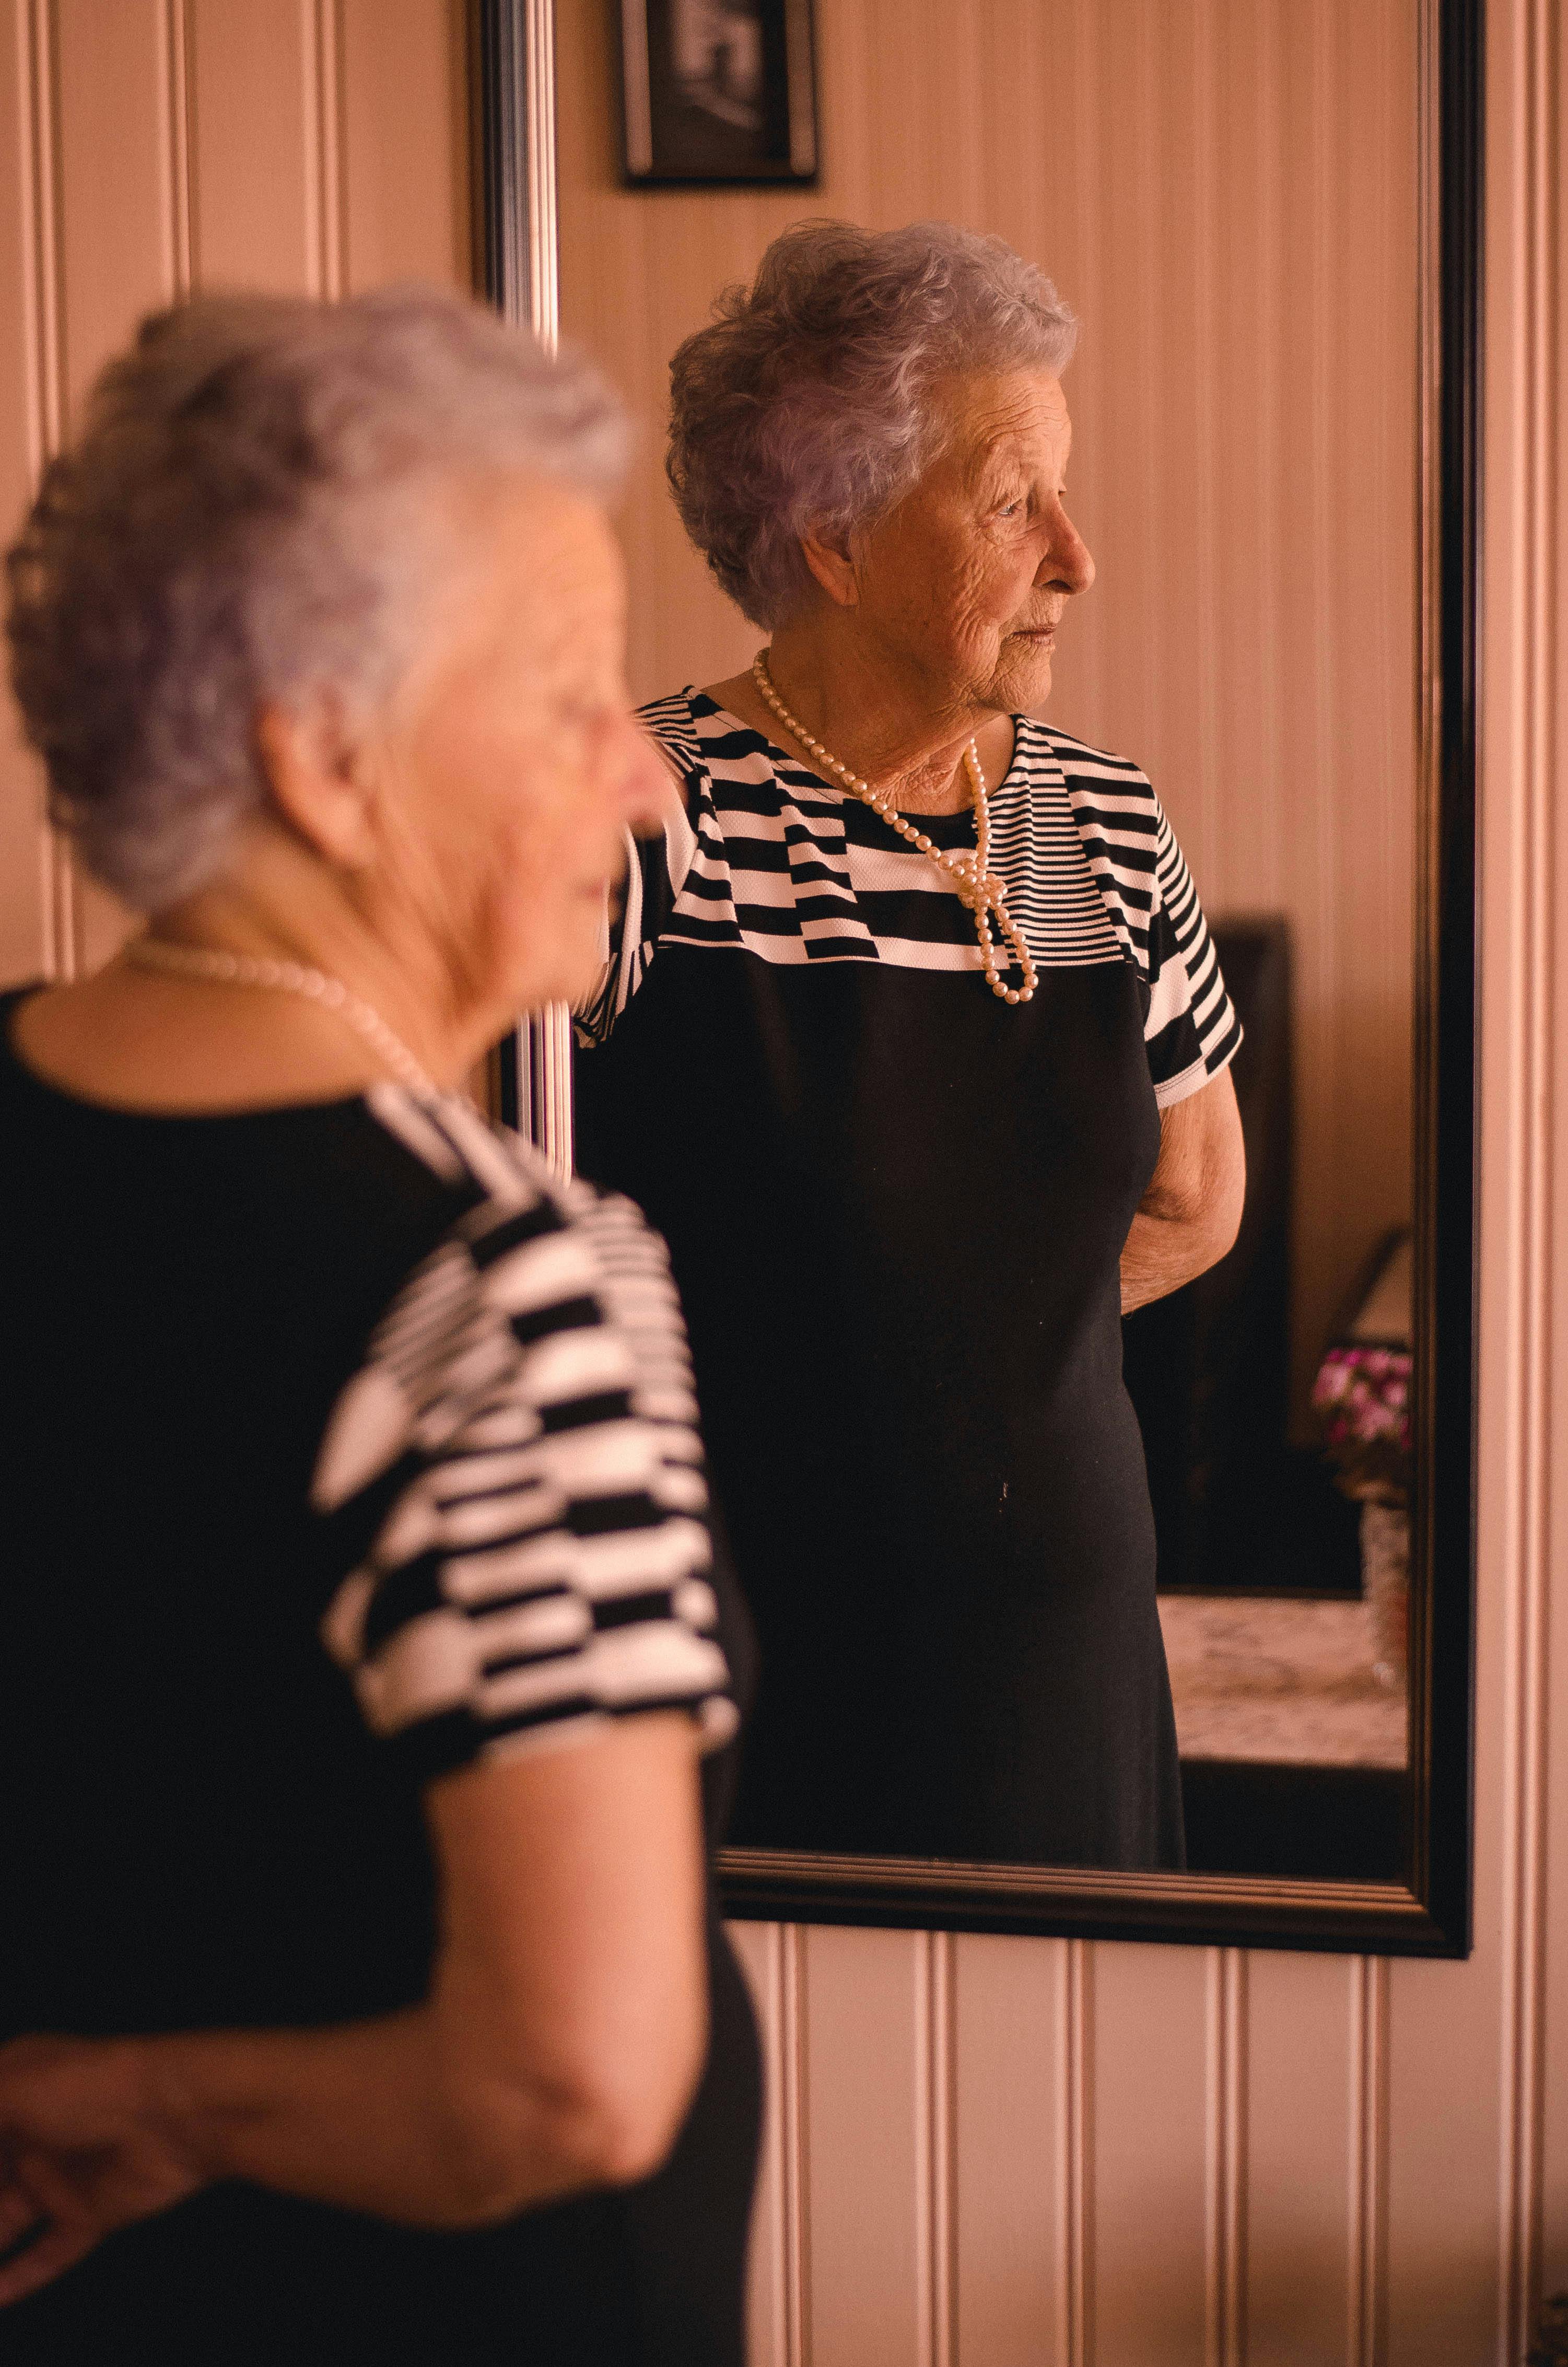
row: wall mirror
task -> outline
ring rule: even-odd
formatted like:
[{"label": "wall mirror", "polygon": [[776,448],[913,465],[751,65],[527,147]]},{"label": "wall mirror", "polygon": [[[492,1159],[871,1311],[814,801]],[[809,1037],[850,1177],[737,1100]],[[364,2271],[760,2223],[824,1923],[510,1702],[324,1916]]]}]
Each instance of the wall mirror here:
[{"label": "wall mirror", "polygon": [[[600,0],[484,0],[474,15],[477,198],[489,294],[512,315],[586,345],[630,397],[643,433],[621,521],[630,571],[631,685],[639,701],[743,674],[760,641],[685,543],[661,467],[669,355],[790,222],[830,215],[880,229],[934,217],[997,234],[1051,275],[1084,324],[1064,385],[1074,415],[1073,504],[1099,577],[1065,622],[1045,725],[1146,769],[1191,868],[1246,1038],[1233,1068],[1249,1161],[1248,1203],[1234,1249],[1205,1275],[1125,1322],[1121,1368],[1139,1429],[1181,1778],[1186,1863],[1018,1844],[1017,1797],[1048,1763],[1029,1718],[1063,1716],[1130,1645],[1111,1621],[1048,1624],[1032,1665],[1026,1604],[994,1617],[997,1554],[972,1522],[961,1634],[935,1645],[915,1615],[882,1619],[875,1684],[854,1657],[854,1572],[759,1605],[766,1666],[850,1663],[878,1748],[908,1753],[907,1799],[937,1805],[880,1824],[833,1716],[781,1743],[757,1722],[767,1781],[745,1793],[722,1871],[735,1915],[1449,1954],[1470,1946],[1472,1419],[1474,711],[1481,25],[1476,0],[1003,0],[933,14],[912,42],[895,0],[818,0],[814,49],[822,171],[815,189],[629,187],[620,144],[618,11]],[[775,1407],[748,1462],[722,1408],[703,1407],[743,1583],[769,1515],[757,1492],[833,1467],[848,1524],[877,1434],[864,1406],[877,1374],[825,1326],[812,1401]],[[574,1149],[572,1028],[552,1012],[501,1051],[502,1107],[563,1166]],[[765,1358],[798,1314],[764,1249],[654,1205],[687,1292],[708,1246],[727,1273],[733,1322]],[[772,1146],[773,1181],[832,1198],[806,1114]],[[692,1199],[736,1175],[718,1116],[693,1156]],[[669,3],[688,48],[762,14]],[[886,1612],[900,1572],[862,1544],[866,1584]],[[946,1813],[980,1764],[991,1809]],[[866,1123],[850,1080],[830,1122],[845,1134]],[[947,1318],[909,1312],[910,1356]],[[1148,1750],[1111,1723],[1105,1751]]]}]

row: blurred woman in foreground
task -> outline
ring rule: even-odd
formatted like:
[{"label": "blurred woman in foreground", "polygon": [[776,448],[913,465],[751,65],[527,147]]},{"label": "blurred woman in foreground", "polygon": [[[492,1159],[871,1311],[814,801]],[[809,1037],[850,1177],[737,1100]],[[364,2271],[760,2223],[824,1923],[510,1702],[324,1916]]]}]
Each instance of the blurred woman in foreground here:
[{"label": "blurred woman in foreground", "polygon": [[559,1184],[455,1090],[518,1010],[583,991],[622,832],[657,800],[657,773],[624,709],[620,571],[601,504],[619,471],[621,422],[603,386],[459,300],[415,289],[340,305],[216,300],[153,318],[102,380],[76,447],[52,465],[10,562],[12,670],[24,719],[82,864],[150,921],[97,976],[0,1001],[1,1289],[19,1387],[0,1454],[7,1526],[0,1682],[0,2303],[6,2360],[729,2361],[740,2358],[741,2274],[758,2115],[755,2034],[705,1889],[701,1756],[712,1830],[735,1716],[736,1618],[712,1567],[685,1340],[661,1245],[629,1204]]}]

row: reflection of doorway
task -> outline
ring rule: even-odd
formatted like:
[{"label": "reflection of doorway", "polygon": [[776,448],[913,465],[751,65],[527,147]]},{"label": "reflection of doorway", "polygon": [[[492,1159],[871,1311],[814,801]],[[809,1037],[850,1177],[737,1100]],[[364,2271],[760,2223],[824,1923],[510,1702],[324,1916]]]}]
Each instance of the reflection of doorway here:
[{"label": "reflection of doorway", "polygon": [[675,74],[687,101],[720,120],[754,133],[762,128],[763,47],[760,11],[756,0],[672,0],[670,21]]}]

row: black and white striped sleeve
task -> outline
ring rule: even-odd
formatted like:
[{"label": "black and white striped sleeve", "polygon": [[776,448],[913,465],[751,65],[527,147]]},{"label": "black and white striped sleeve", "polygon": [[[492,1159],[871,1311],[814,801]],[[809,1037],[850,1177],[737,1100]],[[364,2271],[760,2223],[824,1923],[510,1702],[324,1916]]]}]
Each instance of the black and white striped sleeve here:
[{"label": "black and white striped sleeve", "polygon": [[1240,1022],[1229,997],[1196,889],[1165,814],[1146,775],[1129,760],[1052,731],[1046,736],[1059,764],[1090,871],[1096,881],[1115,934],[1143,984],[1145,1048],[1156,1102],[1164,1109],[1199,1091],[1232,1060],[1243,1038]]},{"label": "black and white striped sleeve", "polygon": [[1200,1089],[1229,1064],[1241,1042],[1242,1029],[1226,988],[1199,898],[1179,847],[1158,799],[1153,799],[1155,821],[1153,908],[1150,915],[1147,949],[1149,1004],[1145,1024],[1147,1053],[1157,1104],[1168,1108]]},{"label": "black and white striped sleeve", "polygon": [[672,802],[662,832],[643,838],[626,833],[626,868],[620,889],[612,898],[601,920],[600,967],[593,988],[572,1013],[576,1041],[586,1048],[604,1044],[643,978],[697,853],[702,790],[701,755],[690,730],[689,709],[683,696],[658,701],[639,711],[639,719],[665,752],[680,776],[681,790]]},{"label": "black and white striped sleeve", "polygon": [[530,1184],[510,1199],[490,1199],[460,1222],[411,1278],[377,1330],[363,1365],[339,1399],[320,1453],[312,1500],[324,1517],[373,1509],[372,1543],[327,1610],[323,1638],[352,1681],[365,1720],[426,1779],[483,1757],[540,1746],[629,1715],[676,1708],[696,1716],[710,1746],[727,1738],[737,1723],[711,1585],[706,1487],[683,1327],[662,1243],[629,1204]]}]

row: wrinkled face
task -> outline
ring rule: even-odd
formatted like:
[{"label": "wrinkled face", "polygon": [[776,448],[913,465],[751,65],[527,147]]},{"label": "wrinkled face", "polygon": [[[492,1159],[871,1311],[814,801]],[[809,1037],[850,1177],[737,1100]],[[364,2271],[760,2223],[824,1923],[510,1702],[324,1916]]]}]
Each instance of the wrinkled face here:
[{"label": "wrinkled face", "polygon": [[430,655],[403,685],[384,734],[386,861],[406,917],[433,946],[461,1002],[518,1010],[581,994],[596,975],[603,897],[622,868],[623,830],[653,821],[668,788],[665,775],[631,719],[624,681],[624,582],[620,557],[603,512],[585,497],[553,483],[489,486],[462,521],[472,561],[447,588],[432,623]]},{"label": "wrinkled face", "polygon": [[1094,582],[1093,561],[1062,505],[1072,427],[1059,379],[1041,371],[944,379],[931,391],[948,428],[941,452],[910,493],[853,546],[860,625],[892,656],[926,677],[935,704],[1021,713],[1039,707],[1050,693],[1055,631],[1068,599]]}]

